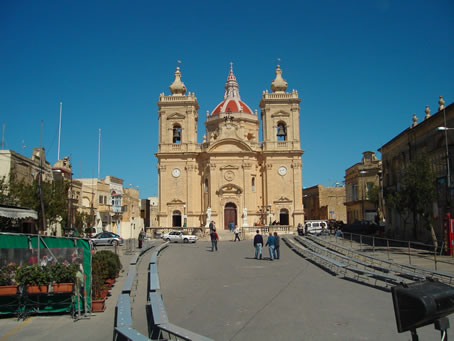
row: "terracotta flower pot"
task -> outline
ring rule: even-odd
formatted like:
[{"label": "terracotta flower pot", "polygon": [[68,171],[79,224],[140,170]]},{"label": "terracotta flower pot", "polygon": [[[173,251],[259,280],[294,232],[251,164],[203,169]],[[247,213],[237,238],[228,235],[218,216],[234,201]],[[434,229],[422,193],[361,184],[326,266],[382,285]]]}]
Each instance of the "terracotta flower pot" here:
[{"label": "terracotta flower pot", "polygon": [[7,286],[0,286],[0,296],[9,295],[16,295],[17,293],[17,291],[18,285],[11,285]]},{"label": "terracotta flower pot", "polygon": [[47,293],[48,291],[48,286],[46,285],[27,285],[27,291],[29,294],[42,293]]},{"label": "terracotta flower pot", "polygon": [[53,291],[56,293],[72,292],[74,287],[74,283],[56,283],[54,284],[53,285]]},{"label": "terracotta flower pot", "polygon": [[105,309],[105,298],[98,300],[92,300],[92,312],[103,312]]}]

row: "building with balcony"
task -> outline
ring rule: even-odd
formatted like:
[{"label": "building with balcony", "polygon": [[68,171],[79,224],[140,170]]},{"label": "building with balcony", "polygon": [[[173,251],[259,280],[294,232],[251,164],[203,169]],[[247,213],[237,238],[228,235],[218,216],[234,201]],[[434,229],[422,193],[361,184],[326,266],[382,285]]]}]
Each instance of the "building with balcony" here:
[{"label": "building with balcony", "polygon": [[135,188],[129,187],[125,187],[123,190],[123,212],[121,222],[122,226],[121,233],[122,238],[132,238],[136,239],[141,231],[144,227],[144,221],[141,216],[141,209],[139,195],[139,190]]},{"label": "building with balcony", "polygon": [[[454,102],[446,107],[444,99],[440,96],[438,103],[438,111],[433,115],[428,105],[423,113],[424,118],[420,123],[417,115],[413,114],[411,125],[378,149],[382,153],[383,171],[383,187],[385,208],[386,227],[388,234],[401,238],[415,239],[425,242],[432,242],[432,237],[430,232],[421,218],[414,222],[411,214],[401,214],[386,204],[386,198],[388,194],[396,191],[400,188],[402,174],[407,165],[419,157],[426,157],[432,166],[436,179],[433,185],[436,192],[436,198],[433,204],[433,221],[435,233],[439,242],[446,240],[443,228],[443,220],[447,213],[453,215],[454,190],[453,186],[454,182],[453,174],[454,132],[450,129],[454,128]],[[440,127],[449,129],[440,130]]]},{"label": "building with balcony", "polygon": [[376,156],[374,152],[368,151],[363,153],[362,161],[357,163],[346,170],[345,179],[346,197],[345,202],[347,217],[347,223],[350,224],[356,221],[363,221],[378,222],[378,217],[379,213],[378,208],[378,197],[372,198],[371,196],[372,192],[378,193],[380,184],[379,177],[381,173],[381,162]]}]

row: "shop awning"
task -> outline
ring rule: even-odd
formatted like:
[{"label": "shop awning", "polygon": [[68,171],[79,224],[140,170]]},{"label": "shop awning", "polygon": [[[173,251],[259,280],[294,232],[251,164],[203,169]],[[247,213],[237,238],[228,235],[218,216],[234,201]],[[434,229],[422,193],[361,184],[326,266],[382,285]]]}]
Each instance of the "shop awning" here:
[{"label": "shop awning", "polygon": [[0,206],[0,216],[3,217],[14,219],[28,219],[26,218],[38,219],[38,216],[36,211],[29,209],[22,208],[8,207]]}]

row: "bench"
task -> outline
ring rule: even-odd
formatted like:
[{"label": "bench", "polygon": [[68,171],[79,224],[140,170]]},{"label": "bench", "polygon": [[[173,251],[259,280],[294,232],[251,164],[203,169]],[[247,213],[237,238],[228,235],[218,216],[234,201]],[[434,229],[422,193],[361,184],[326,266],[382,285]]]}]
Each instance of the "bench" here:
[{"label": "bench", "polygon": [[157,264],[150,264],[149,267],[149,290],[150,292],[159,291],[160,289],[160,285],[158,271]]},{"label": "bench", "polygon": [[131,307],[129,294],[119,294],[116,310],[115,327],[128,327],[132,326],[132,322]]},{"label": "bench", "polygon": [[[353,255],[356,255],[361,257],[372,261],[368,266],[376,270],[388,273],[393,272],[406,279],[415,280],[425,280],[426,276],[419,274],[415,272],[411,273],[403,270],[402,267],[407,267],[407,265],[402,264],[389,261],[378,258],[370,255],[366,255],[357,251],[352,250],[339,245],[334,244],[328,241],[322,241],[318,237],[316,243],[323,243],[329,245],[326,247],[338,248],[344,250]],[[380,265],[376,265],[373,263],[379,263],[388,264],[388,268]]]},{"label": "bench", "polygon": [[402,279],[396,276],[395,276],[389,274],[373,272],[365,269],[360,269],[353,267],[347,267],[346,269],[359,275],[365,275],[368,277],[374,278],[374,279],[383,281],[387,283],[398,284],[402,282]]},{"label": "bench", "polygon": [[127,277],[122,288],[122,293],[125,294],[127,293],[128,294],[131,292],[133,284],[135,279],[136,273],[136,265],[130,265],[128,271]]},{"label": "bench", "polygon": [[[303,249],[292,241],[287,239],[284,239],[284,241],[288,246],[288,242],[294,246],[291,249],[304,257],[309,258],[315,262],[320,265],[324,265],[325,268],[327,268],[333,272],[332,267],[341,268],[341,269],[346,267],[347,265],[328,257],[320,254],[308,249]],[[318,260],[316,259],[324,261],[321,263],[316,261]]]},{"label": "bench", "polygon": [[139,256],[140,258],[140,253],[135,253],[132,257],[130,261],[130,264],[133,265],[137,264],[138,260]]},{"label": "bench", "polygon": [[165,324],[160,324],[159,327],[161,331],[160,337],[165,339],[172,340],[180,340],[203,341],[211,341],[212,339],[195,333],[171,323],[167,323]]},{"label": "bench", "polygon": [[[120,339],[123,340],[146,341],[149,341],[150,339],[131,327],[115,327],[114,340]],[[120,335],[124,337],[120,338],[119,337]]]}]

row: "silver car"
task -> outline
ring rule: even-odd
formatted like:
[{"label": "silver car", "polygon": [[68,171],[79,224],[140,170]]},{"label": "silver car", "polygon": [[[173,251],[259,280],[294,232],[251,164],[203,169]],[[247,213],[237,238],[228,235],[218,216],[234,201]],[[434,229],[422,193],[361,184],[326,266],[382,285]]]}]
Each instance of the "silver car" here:
[{"label": "silver car", "polygon": [[163,240],[171,242],[174,242],[179,243],[177,242],[190,243],[188,242],[195,243],[198,239],[198,237],[196,236],[184,234],[182,231],[170,231],[170,232],[163,235],[162,238]]},{"label": "silver car", "polygon": [[119,235],[112,232],[103,232],[99,233],[91,239],[94,245],[111,245],[115,246],[118,245],[122,245],[124,241],[123,240]]}]

